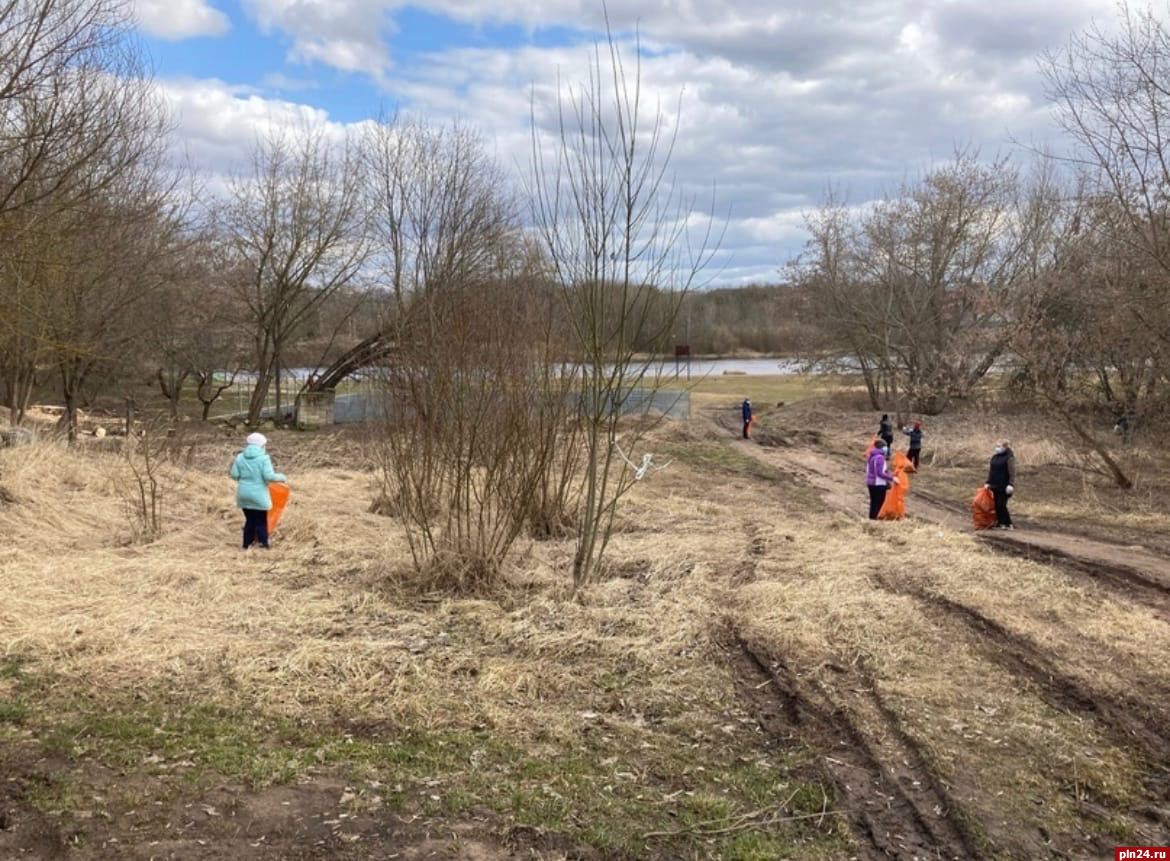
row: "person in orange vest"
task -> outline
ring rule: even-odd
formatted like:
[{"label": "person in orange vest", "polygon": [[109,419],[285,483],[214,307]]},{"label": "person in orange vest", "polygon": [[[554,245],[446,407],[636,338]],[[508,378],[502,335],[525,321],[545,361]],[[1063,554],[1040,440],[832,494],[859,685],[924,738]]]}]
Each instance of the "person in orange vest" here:
[{"label": "person in orange vest", "polygon": [[269,541],[267,521],[268,511],[273,507],[268,483],[287,481],[285,475],[275,471],[270,457],[266,451],[267,438],[259,432],[253,432],[246,437],[246,445],[233,462],[230,469],[230,477],[237,481],[236,503],[246,516],[243,528],[243,548],[247,551],[255,542],[263,549],[269,549]]}]

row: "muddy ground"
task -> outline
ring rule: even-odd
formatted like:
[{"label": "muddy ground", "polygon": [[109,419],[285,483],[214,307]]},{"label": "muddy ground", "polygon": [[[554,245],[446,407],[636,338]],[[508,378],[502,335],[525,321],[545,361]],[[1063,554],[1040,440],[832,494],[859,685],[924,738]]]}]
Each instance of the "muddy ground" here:
[{"label": "muddy ground", "polygon": [[[1071,775],[1058,800],[1040,785],[1034,795],[997,803],[994,777],[964,771],[962,752],[942,748],[923,694],[907,695],[902,678],[879,662],[845,650],[809,657],[753,620],[752,611],[712,608],[709,632],[739,697],[733,708],[748,716],[765,742],[783,750],[798,744],[813,752],[815,775],[833,788],[832,808],[819,815],[848,823],[847,844],[810,844],[816,858],[1112,858],[1115,845],[1170,845],[1170,678],[1161,670],[1161,655],[1104,651],[1069,634],[1073,619],[1052,618],[1052,637],[1032,626],[1045,608],[1012,606],[959,588],[923,561],[922,570],[906,575],[877,565],[864,576],[873,593],[913,608],[923,631],[905,633],[954,645],[1008,689],[1019,691],[1124,755],[1136,791],[1121,793]],[[0,858],[387,859],[562,859],[728,857],[690,844],[682,856],[667,848],[614,852],[488,811],[447,816],[354,808],[352,780],[327,766],[304,769],[294,780],[258,787],[230,781],[184,783],[181,762],[168,773],[50,753],[44,739],[16,731],[4,736],[0,780]],[[1059,525],[1034,517],[1020,504],[1015,531],[979,535],[986,558],[1031,559],[1083,595],[1085,612],[1102,614],[1111,605],[1137,608],[1144,625],[1170,625],[1170,558],[1164,533],[1120,531],[1083,518]],[[794,410],[773,413],[751,442],[736,439],[734,411],[720,408],[697,416],[698,434],[772,470],[745,480],[758,495],[792,487],[814,495],[830,516],[865,530],[854,415],[807,436],[808,416]],[[783,521],[803,515],[779,500],[753,506],[738,525],[746,540],[743,554],[725,562],[728,607],[768,575],[768,565],[785,554]],[[953,492],[953,482],[934,481],[927,467],[915,478],[909,505],[912,525],[956,533],[970,533],[967,500]],[[77,787],[64,814],[41,801],[41,790],[64,773],[71,774]],[[141,798],[140,804],[113,817],[103,812],[102,796],[114,787]],[[880,547],[900,544],[896,524],[886,533],[864,532]],[[1047,818],[1029,809],[1012,816],[1013,805],[1069,810],[1069,816]],[[997,707],[976,703],[980,726],[995,726]],[[795,815],[753,819],[761,830],[786,826]],[[698,499],[711,475],[699,471],[692,491]],[[1022,751],[1019,760],[1043,762],[1046,751]]]},{"label": "muddy ground", "polygon": [[[984,822],[975,827],[960,795],[980,791],[941,777],[863,668],[837,668],[838,683],[830,689],[803,681],[766,642],[751,641],[730,630],[728,637],[729,660],[740,662],[744,696],[754,699],[762,721],[773,733],[793,733],[823,752],[825,767],[843,796],[865,857],[922,858],[1046,857],[1061,858],[1112,858],[1121,837],[1093,835],[1087,827],[1079,839],[1045,833],[1023,834],[1008,822],[1000,836]],[[1133,811],[1136,830],[1123,836],[1134,845],[1165,846],[1170,840],[1170,699],[1163,681],[1151,681],[1148,665],[1162,663],[1159,655],[1131,655],[1137,660],[1113,665],[1118,674],[1104,689],[1077,672],[1066,656],[959,599],[897,574],[879,573],[874,578],[876,588],[913,599],[924,618],[968,634],[983,660],[994,663],[1057,710],[1092,721],[1118,744],[1134,751],[1143,768],[1144,796]],[[1057,525],[1016,513],[1016,529],[976,532],[983,544],[1000,554],[1039,561],[1094,590],[1104,600],[1148,608],[1157,620],[1170,623],[1170,562],[1164,530],[1135,533],[1096,523],[1091,518]],[[758,431],[752,441],[738,443],[750,456],[765,462],[777,462],[817,490],[827,505],[862,518],[864,505],[858,457],[827,450],[819,433],[812,441],[799,439],[776,421],[772,431]],[[907,519],[949,530],[972,531],[969,500],[931,490],[929,464],[912,476]],[[1089,802],[1083,806],[1086,823],[1098,814]],[[982,473],[970,470],[974,490]],[[750,683],[758,678],[770,682],[765,686]]]}]

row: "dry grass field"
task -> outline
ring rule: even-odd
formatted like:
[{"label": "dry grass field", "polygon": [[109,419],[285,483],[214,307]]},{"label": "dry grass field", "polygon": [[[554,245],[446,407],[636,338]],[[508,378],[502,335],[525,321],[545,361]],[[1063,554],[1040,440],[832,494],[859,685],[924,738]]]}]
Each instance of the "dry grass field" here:
[{"label": "dry grass field", "polygon": [[[752,443],[736,439],[741,380],[712,381],[692,395],[693,418],[661,425],[648,444],[659,465],[625,500],[603,579],[575,597],[570,592],[571,541],[523,541],[498,592],[470,598],[420,592],[411,586],[409,554],[398,522],[368,511],[378,489],[360,434],[271,432],[269,450],[294,492],[270,552],[238,550],[240,521],[226,469],[241,440],[209,428],[186,430],[158,472],[164,531],[156,541],[141,544],[127,462],[110,440],[72,450],[52,440],[0,451],[0,857],[94,859],[585,859],[1112,858],[1114,845],[1170,845],[1170,568],[1166,487],[1170,458],[1140,449],[1124,455],[1140,477],[1135,492],[1115,492],[1059,430],[1033,416],[986,412],[928,420],[924,469],[914,478],[905,522],[866,522],[862,451],[877,419],[848,393],[804,401],[789,378],[749,381],[760,422]],[[973,534],[966,505],[985,474],[992,439],[1012,436],[1020,470],[1015,533]]]}]

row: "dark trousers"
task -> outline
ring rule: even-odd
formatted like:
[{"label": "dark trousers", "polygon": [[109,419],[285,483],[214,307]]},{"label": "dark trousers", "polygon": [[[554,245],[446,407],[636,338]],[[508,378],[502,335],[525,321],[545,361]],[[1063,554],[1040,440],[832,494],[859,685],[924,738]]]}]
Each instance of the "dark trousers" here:
[{"label": "dark trousers", "polygon": [[919,465],[920,449],[916,448],[909,448],[907,454],[909,460],[916,470]]},{"label": "dark trousers", "polygon": [[750,418],[743,421],[743,439],[749,439],[750,437],[749,433],[750,429],[751,422]]},{"label": "dark trousers", "polygon": [[243,529],[243,548],[248,549],[254,542],[258,542],[261,547],[268,548],[268,531],[267,522],[268,514],[267,510],[247,509],[242,509],[245,516],[245,523]]},{"label": "dark trousers", "polygon": [[1009,498],[1005,488],[994,488],[993,486],[992,490],[997,521],[997,525],[1002,526],[1012,526],[1012,521],[1008,508]]},{"label": "dark trousers", "polygon": [[869,506],[869,520],[877,520],[878,514],[884,502],[888,489],[887,485],[876,486],[868,485],[870,503]]}]

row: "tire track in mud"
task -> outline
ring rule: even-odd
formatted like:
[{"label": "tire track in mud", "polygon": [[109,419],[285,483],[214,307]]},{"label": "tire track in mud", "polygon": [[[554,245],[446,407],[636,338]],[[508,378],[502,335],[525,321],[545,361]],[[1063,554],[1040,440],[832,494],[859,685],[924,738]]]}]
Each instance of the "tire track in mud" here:
[{"label": "tire track in mud", "polygon": [[722,636],[723,646],[738,679],[741,696],[755,712],[762,728],[781,739],[796,734],[804,744],[820,753],[822,767],[837,793],[842,811],[869,859],[967,859],[984,857],[979,840],[956,814],[960,807],[927,763],[916,742],[906,734],[893,711],[883,702],[874,685],[863,673],[841,669],[844,675],[836,699],[799,678],[782,659],[747,641],[729,621]]},{"label": "tire track in mud", "polygon": [[[1029,526],[1009,532],[989,531],[978,533],[979,538],[993,550],[1033,561],[1056,565],[1071,575],[1098,585],[1159,613],[1166,621],[1170,622],[1170,560],[1153,550],[1100,538],[1070,534],[1042,526]],[[849,486],[839,455],[794,450],[786,454],[787,461],[811,485],[823,493],[828,504],[861,517],[862,506],[860,494],[847,494],[842,491]],[[938,524],[960,531],[971,532],[969,506],[912,486],[914,512],[911,519]],[[756,456],[768,459],[761,451]]]},{"label": "tire track in mud", "polygon": [[[1068,533],[1042,525],[1030,525],[1026,529],[1008,532],[989,531],[978,534],[983,541],[1001,552],[1035,561],[1056,564],[1071,572],[1114,588],[1138,603],[1167,613],[1170,620],[1170,560],[1152,549],[1098,537],[1090,537]],[[962,505],[922,490],[918,495],[930,505],[955,517],[965,512]]]},{"label": "tire track in mud", "polygon": [[975,608],[918,586],[892,580],[889,575],[879,573],[872,578],[875,585],[889,593],[914,599],[925,613],[940,622],[957,621],[974,634],[975,641],[985,658],[1014,676],[1026,680],[1042,700],[1055,709],[1089,717],[1120,745],[1137,751],[1151,767],[1143,779],[1151,799],[1157,798],[1162,805],[1149,804],[1141,813],[1162,825],[1170,824],[1170,728],[1166,714],[1151,704],[1170,699],[1170,692],[1163,689],[1152,690],[1146,682],[1140,685],[1145,697],[1141,698],[1102,691],[1062,671],[1056,661],[1026,635],[1012,631]]},{"label": "tire track in mud", "polygon": [[[847,672],[831,694],[802,681],[780,661],[734,635],[733,642],[753,667],[755,676],[769,679],[768,691],[776,697],[791,728],[812,748],[824,751],[824,767],[843,798],[851,826],[879,857],[981,857],[979,836],[964,829],[966,820],[896,717],[862,676]],[[1056,658],[1030,639],[959,601],[879,576],[878,587],[914,598],[934,619],[965,626],[987,659],[1027,685],[1050,707],[1092,720],[1109,739],[1143,759],[1146,804],[1133,811],[1164,834],[1170,826],[1170,709],[1162,710],[1159,703],[1170,701],[1170,688],[1135,678],[1131,694],[1103,689],[1062,671]],[[979,533],[978,538],[994,551],[1049,564],[1117,599],[1146,607],[1170,623],[1170,559],[1153,548],[1063,531],[1039,523],[1013,531]],[[783,450],[788,470],[821,493],[827,505],[862,519],[864,501],[844,456],[796,448]],[[912,518],[970,533],[969,506],[917,488]],[[751,455],[771,462],[771,451],[751,448]],[[1084,803],[1083,813],[1094,818],[1093,804]],[[885,798],[887,810],[877,809]]]},{"label": "tire track in mud", "polygon": [[1165,620],[1170,621],[1170,582],[1156,574],[1151,574],[1131,565],[1098,557],[1089,558],[1072,550],[1053,545],[1040,539],[1022,539],[996,532],[982,536],[984,541],[998,551],[1013,556],[1052,565],[1076,577],[1106,588],[1133,602],[1159,612]]}]

